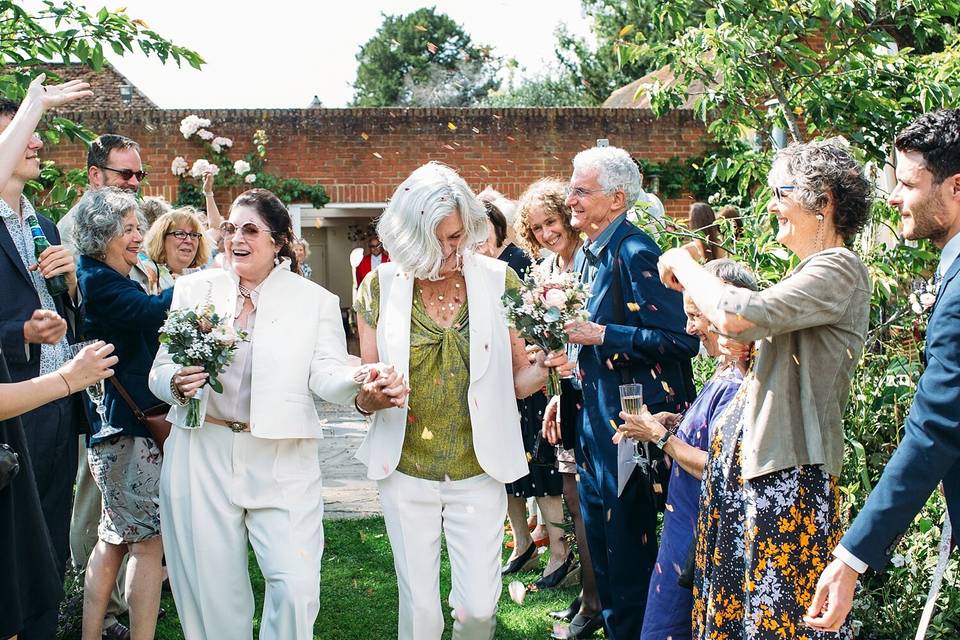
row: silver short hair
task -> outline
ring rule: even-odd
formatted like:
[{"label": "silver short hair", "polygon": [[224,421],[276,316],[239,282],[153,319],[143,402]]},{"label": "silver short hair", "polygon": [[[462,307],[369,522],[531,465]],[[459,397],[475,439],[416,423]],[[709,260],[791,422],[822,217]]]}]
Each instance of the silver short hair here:
[{"label": "silver short hair", "polygon": [[81,255],[100,258],[105,256],[107,246],[112,239],[123,233],[123,217],[132,210],[136,212],[141,234],[147,229],[146,221],[139,209],[137,201],[133,194],[113,187],[104,187],[87,191],[78,203],[73,231],[73,239],[78,251]]},{"label": "silver short hair", "polygon": [[437,162],[430,162],[415,170],[396,190],[377,224],[377,233],[391,260],[416,278],[438,280],[443,258],[442,247],[436,235],[436,229],[442,220],[453,213],[459,212],[464,226],[464,237],[461,245],[461,253],[486,240],[488,233],[488,220],[484,206],[460,175],[450,167]]},{"label": "silver short hair", "polygon": [[636,163],[626,151],[617,147],[595,147],[580,151],[573,160],[574,171],[581,171],[596,170],[599,183],[604,192],[610,194],[621,191],[625,194],[626,208],[631,209],[639,199],[642,192],[640,171]]},{"label": "silver short hair", "polygon": [[758,291],[759,287],[755,276],[749,268],[739,263],[729,259],[717,259],[706,263],[704,266],[705,271],[715,276],[725,283],[732,286],[753,291]]}]

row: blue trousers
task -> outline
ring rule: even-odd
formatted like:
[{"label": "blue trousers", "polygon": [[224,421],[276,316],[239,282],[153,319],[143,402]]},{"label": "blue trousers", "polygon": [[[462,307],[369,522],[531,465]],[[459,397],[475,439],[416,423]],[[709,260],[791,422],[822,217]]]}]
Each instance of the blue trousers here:
[{"label": "blue trousers", "polygon": [[607,638],[614,640],[636,640],[640,638],[650,579],[658,551],[656,535],[657,514],[647,487],[643,485],[638,474],[633,474],[621,495],[617,497],[617,447],[611,442],[612,428],[605,424],[593,429],[585,415],[578,436],[576,449],[579,477],[578,488],[587,539],[603,611],[604,624]]}]

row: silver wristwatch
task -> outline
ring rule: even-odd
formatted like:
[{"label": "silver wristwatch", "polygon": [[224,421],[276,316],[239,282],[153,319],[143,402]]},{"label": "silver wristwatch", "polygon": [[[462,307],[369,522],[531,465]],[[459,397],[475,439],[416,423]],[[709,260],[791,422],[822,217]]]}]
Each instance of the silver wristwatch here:
[{"label": "silver wristwatch", "polygon": [[663,450],[665,446],[669,440],[674,434],[670,429],[666,429],[664,434],[655,444],[659,449]]}]

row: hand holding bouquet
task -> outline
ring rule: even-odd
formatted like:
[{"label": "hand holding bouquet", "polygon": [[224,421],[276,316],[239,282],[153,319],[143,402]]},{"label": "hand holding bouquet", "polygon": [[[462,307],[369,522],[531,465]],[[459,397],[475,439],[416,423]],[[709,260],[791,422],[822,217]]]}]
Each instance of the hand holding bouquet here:
[{"label": "hand holding bouquet", "polygon": [[[589,319],[585,309],[589,294],[589,288],[581,283],[579,274],[570,272],[564,273],[554,272],[546,262],[531,268],[518,290],[506,290],[502,298],[508,321],[524,340],[538,346],[546,353],[564,349],[567,342],[564,326],[568,321]],[[560,394],[559,374],[552,368],[548,373],[547,394],[552,397]]]},{"label": "hand holding bouquet", "polygon": [[[219,316],[212,304],[206,303],[194,309],[174,309],[169,312],[166,320],[160,331],[160,343],[166,346],[173,361],[183,367],[196,366],[202,367],[208,374],[207,384],[216,392],[223,393],[223,387],[217,377],[230,364],[239,343],[247,339],[246,332],[234,329],[227,318]],[[199,428],[203,421],[201,408],[202,388],[190,399],[186,427]]]}]

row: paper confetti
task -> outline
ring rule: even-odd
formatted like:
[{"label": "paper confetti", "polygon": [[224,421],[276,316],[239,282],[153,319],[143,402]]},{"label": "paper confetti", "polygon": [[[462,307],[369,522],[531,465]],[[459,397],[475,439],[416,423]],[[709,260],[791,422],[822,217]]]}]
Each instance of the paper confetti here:
[{"label": "paper confetti", "polygon": [[369,139],[369,134],[366,132],[362,132],[360,135],[361,138],[366,141],[367,140]]},{"label": "paper confetti", "polygon": [[383,158],[383,156],[378,152],[373,152],[373,156],[374,156],[377,158],[382,160]]},{"label": "paper confetti", "polygon": [[638,312],[640,311],[640,307],[637,303],[633,302],[628,302],[627,305],[628,310],[632,312]]},{"label": "paper confetti", "polygon": [[425,440],[432,440],[434,436],[434,434],[427,428],[425,426],[421,434],[421,438]]},{"label": "paper confetti", "polygon": [[452,131],[456,131],[457,130],[457,126],[452,122],[448,122],[447,125],[448,129]]}]

